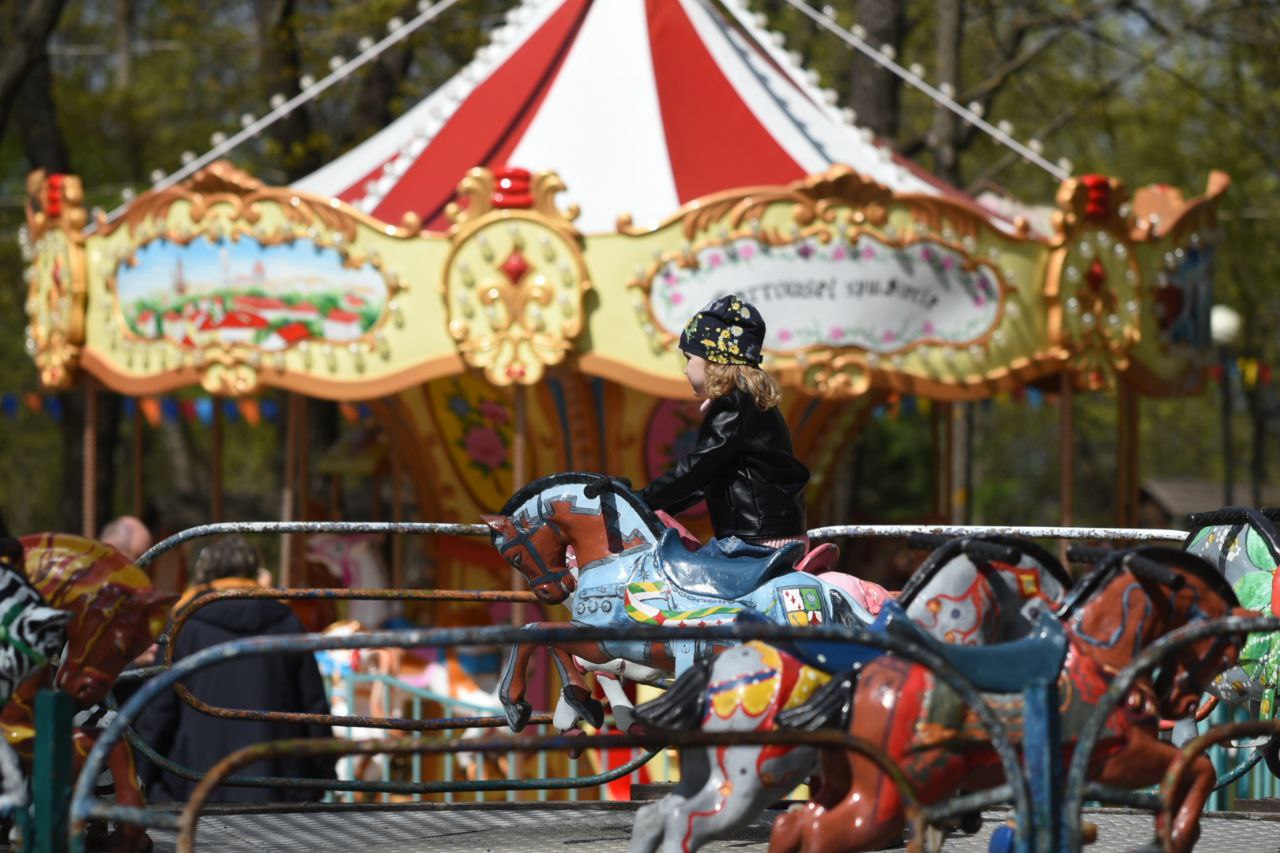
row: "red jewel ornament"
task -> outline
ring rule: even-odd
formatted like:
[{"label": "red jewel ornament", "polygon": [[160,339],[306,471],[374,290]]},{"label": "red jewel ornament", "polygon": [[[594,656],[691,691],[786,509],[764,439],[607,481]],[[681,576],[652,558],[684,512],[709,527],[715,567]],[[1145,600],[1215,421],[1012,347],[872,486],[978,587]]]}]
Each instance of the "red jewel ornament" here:
[{"label": "red jewel ornament", "polygon": [[531,268],[529,263],[518,249],[513,249],[511,253],[499,268],[513,284],[518,284]]}]

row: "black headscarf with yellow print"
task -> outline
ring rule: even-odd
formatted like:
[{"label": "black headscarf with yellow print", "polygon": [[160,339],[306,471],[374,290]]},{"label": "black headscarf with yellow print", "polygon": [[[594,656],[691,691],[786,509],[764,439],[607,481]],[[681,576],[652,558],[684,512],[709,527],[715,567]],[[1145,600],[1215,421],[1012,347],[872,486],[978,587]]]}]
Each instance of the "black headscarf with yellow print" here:
[{"label": "black headscarf with yellow print", "polygon": [[765,321],[757,309],[738,296],[731,294],[714,300],[693,316],[686,325],[681,335],[679,347],[684,353],[702,357],[709,362],[731,365],[759,366],[762,360],[762,351],[766,329]]}]

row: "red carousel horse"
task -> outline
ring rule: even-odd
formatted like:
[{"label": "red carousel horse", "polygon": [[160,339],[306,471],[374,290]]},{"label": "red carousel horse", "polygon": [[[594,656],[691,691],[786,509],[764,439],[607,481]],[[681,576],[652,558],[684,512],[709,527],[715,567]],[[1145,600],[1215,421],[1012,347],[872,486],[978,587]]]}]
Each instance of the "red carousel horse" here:
[{"label": "red carousel horse", "polygon": [[[1190,623],[1232,615],[1257,615],[1240,607],[1233,591],[1213,567],[1200,558],[1173,549],[1148,547],[1118,554],[1080,583],[1062,611],[1069,646],[1058,678],[1062,743],[1073,746],[1087,717],[1118,671],[1163,635]],[[1001,768],[983,727],[958,697],[926,668],[885,655],[867,663],[855,677],[848,733],[881,746],[902,770],[922,804],[933,804],[958,793],[997,786],[1003,781]],[[1120,707],[1113,711],[1089,766],[1089,779],[1108,785],[1136,789],[1158,784],[1180,749],[1159,738],[1159,719],[1178,719],[1192,712],[1215,674],[1235,664],[1244,637],[1219,635],[1182,648],[1163,660],[1157,677],[1140,679]],[[838,749],[821,750],[821,782],[809,803],[794,808],[774,822],[770,847],[774,853],[874,850],[900,841],[906,815],[899,790],[878,766],[860,754]],[[1168,851],[1189,852],[1198,837],[1200,813],[1217,777],[1210,760],[1202,754],[1187,775],[1169,825],[1157,824]],[[987,696],[1017,744],[1021,736],[1021,695],[1014,693]]]},{"label": "red carousel horse", "polygon": [[[23,681],[0,713],[0,730],[25,760],[30,760],[34,736],[34,699],[41,689],[55,688],[70,694],[81,709],[101,703],[125,667],[154,643],[166,624],[170,608],[178,596],[153,590],[147,575],[111,546],[66,534],[37,534],[23,538],[25,570],[29,580],[53,607],[72,613],[67,629],[67,652],[57,667],[46,665]],[[118,805],[144,807],[146,802],[138,786],[132,750],[126,742],[119,743],[109,759]],[[108,839],[109,849],[121,853],[150,849],[150,840],[140,826],[121,826]],[[98,729],[82,728],[73,734],[73,758],[78,772],[97,737]]]}]

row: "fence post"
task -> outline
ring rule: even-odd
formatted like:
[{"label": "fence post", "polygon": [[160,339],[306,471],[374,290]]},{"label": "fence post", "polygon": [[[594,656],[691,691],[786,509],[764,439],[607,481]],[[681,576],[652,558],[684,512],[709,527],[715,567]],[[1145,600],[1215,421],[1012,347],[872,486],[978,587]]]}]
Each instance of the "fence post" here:
[{"label": "fence post", "polygon": [[1028,685],[1023,692],[1024,721],[1023,738],[1023,762],[1032,802],[1034,850],[1038,853],[1056,853],[1065,849],[1065,822],[1063,818],[1063,773],[1058,693],[1056,677]]},{"label": "fence post", "polygon": [[64,853],[68,850],[69,834],[68,815],[73,782],[72,765],[72,732],[73,704],[70,696],[64,692],[47,689],[37,695],[35,708],[36,725],[32,790],[34,806],[31,850],[35,853]]}]

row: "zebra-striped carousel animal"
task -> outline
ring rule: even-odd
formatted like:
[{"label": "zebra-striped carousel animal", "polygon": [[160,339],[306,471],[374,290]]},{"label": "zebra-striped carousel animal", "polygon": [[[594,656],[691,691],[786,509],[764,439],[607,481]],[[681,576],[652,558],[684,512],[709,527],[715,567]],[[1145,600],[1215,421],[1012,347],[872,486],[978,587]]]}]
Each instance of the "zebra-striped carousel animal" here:
[{"label": "zebra-striped carousel animal", "polygon": [[23,549],[21,543],[15,539],[0,538],[0,705],[6,703],[26,678],[49,664],[60,652],[66,641],[66,627],[71,617],[69,612],[49,607],[43,597],[22,573]]}]

